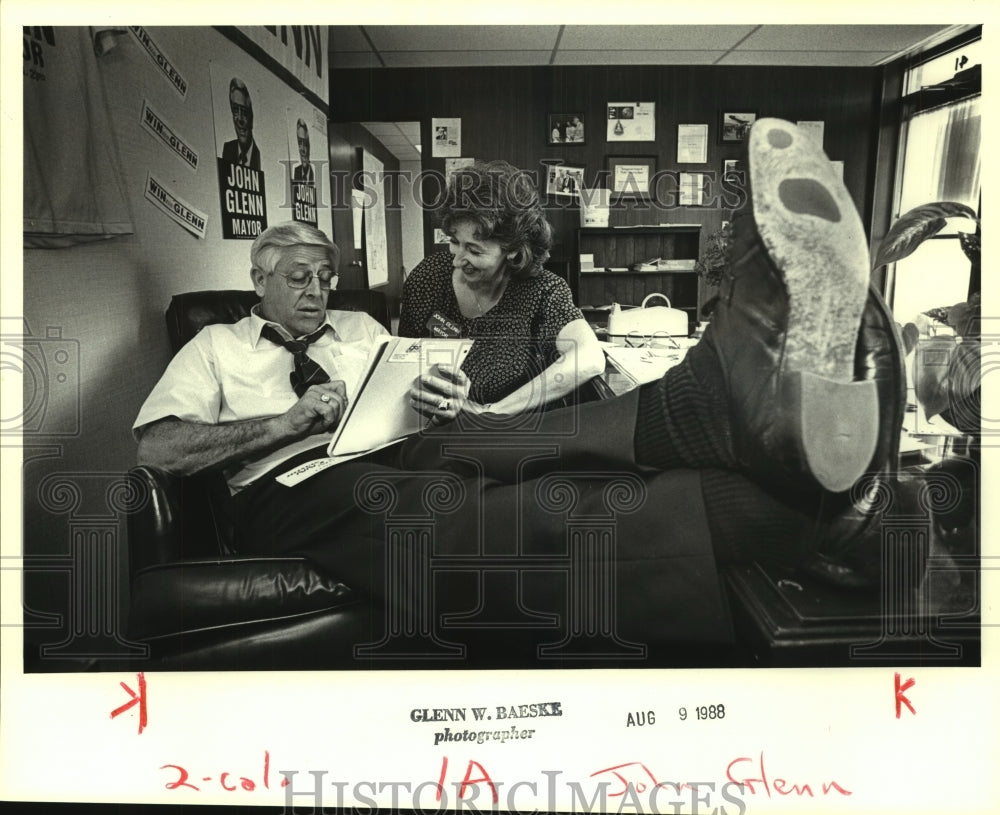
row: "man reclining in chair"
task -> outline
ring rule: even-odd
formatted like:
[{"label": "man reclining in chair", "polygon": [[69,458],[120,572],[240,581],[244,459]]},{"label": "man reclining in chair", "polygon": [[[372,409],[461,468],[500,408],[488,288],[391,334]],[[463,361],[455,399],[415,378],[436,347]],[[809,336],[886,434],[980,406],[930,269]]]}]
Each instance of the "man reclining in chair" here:
[{"label": "man reclining in chair", "polygon": [[[432,417],[438,396],[461,418],[371,457],[338,465],[292,487],[280,486],[273,477],[325,452],[325,433],[336,426],[356,381],[359,363],[382,328],[363,315],[328,314],[321,306],[336,270],[338,250],[321,236],[275,246],[269,229],[254,243],[252,277],[262,301],[257,312],[234,326],[211,326],[179,353],[135,420],[140,462],[182,475],[225,467],[233,496],[231,509],[243,547],[258,554],[298,553],[308,556],[364,593],[384,594],[385,533],[351,501],[357,481],[373,471],[397,480],[396,506],[422,501],[419,478],[408,488],[406,472],[447,471],[465,479],[476,495],[437,534],[434,552],[446,554],[483,529],[506,525],[512,535],[528,532],[521,549],[561,547],[557,528],[517,519],[515,490],[553,470],[586,473],[697,471],[711,555],[720,563],[750,560],[801,562],[804,543],[832,536],[843,544],[861,537],[872,522],[851,488],[867,473],[889,472],[902,421],[902,364],[895,326],[879,296],[869,289],[867,247],[861,222],[845,188],[820,149],[788,122],[766,118],[755,123],[748,141],[749,203],[733,222],[734,240],[717,307],[702,341],[662,378],[618,398],[550,411],[539,418],[531,440],[554,445],[559,455],[525,465],[517,448],[505,447],[499,419],[495,450],[474,465],[446,455],[468,430],[461,411],[469,383],[459,370],[413,390],[416,407]],[[689,534],[684,526],[690,495],[678,494],[678,506],[644,507],[634,533],[620,526],[618,557],[636,565],[637,597],[669,596],[672,570],[645,568],[653,560],[671,557],[672,534]],[[480,432],[475,445],[490,446]]]}]

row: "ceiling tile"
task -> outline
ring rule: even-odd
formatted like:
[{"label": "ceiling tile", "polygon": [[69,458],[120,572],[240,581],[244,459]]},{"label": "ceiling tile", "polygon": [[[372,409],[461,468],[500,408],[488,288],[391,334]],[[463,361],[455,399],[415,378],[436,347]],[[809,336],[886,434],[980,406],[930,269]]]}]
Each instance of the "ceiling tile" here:
[{"label": "ceiling tile", "polygon": [[372,49],[365,38],[359,26],[329,26],[329,45],[331,52],[366,52]]},{"label": "ceiling tile", "polygon": [[741,44],[740,50],[769,51],[783,50],[798,51],[872,51],[893,52],[903,50],[920,41],[935,34],[948,26],[936,25],[770,25],[760,27]]},{"label": "ceiling tile", "polygon": [[560,49],[555,56],[554,65],[634,65],[638,64],[651,65],[699,65],[712,64],[727,52],[723,51],[612,51],[582,51],[576,50],[564,51]]},{"label": "ceiling tile", "polygon": [[363,126],[367,128],[372,133],[379,136],[388,135],[397,135],[399,132],[395,124],[390,122],[362,122]]},{"label": "ceiling tile", "polygon": [[698,50],[709,51],[726,50],[733,47],[757,27],[752,25],[628,26],[567,26],[559,43],[560,50],[654,51],[659,50]]},{"label": "ceiling tile", "polygon": [[366,26],[365,30],[379,51],[441,51],[512,50],[519,51],[550,50],[555,46],[559,26],[493,26],[489,25],[417,26]]},{"label": "ceiling tile", "polygon": [[393,68],[410,67],[453,67],[543,65],[548,63],[550,52],[530,51],[422,51],[418,52],[382,52],[387,67]]},{"label": "ceiling tile", "polygon": [[330,59],[330,64],[331,68],[338,69],[379,68],[384,66],[377,56],[374,52],[347,52],[343,53],[337,52],[331,52]]},{"label": "ceiling tile", "polygon": [[718,65],[775,66],[820,66],[843,67],[872,67],[891,56],[895,52],[883,51],[878,52],[842,51],[745,51],[741,49],[730,53],[718,61]]}]

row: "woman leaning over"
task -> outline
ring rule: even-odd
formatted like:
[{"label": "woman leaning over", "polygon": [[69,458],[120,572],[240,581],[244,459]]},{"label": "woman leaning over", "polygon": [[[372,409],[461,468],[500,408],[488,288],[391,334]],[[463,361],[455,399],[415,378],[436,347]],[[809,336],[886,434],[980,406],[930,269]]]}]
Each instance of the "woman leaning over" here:
[{"label": "woman leaning over", "polygon": [[[404,283],[399,336],[463,336],[477,340],[462,366],[470,381],[469,399],[464,405],[465,411],[510,414],[535,409],[566,395],[604,370],[604,354],[593,332],[574,302],[566,281],[543,268],[552,243],[552,230],[541,208],[538,193],[528,174],[505,162],[498,161],[465,167],[453,174],[441,214],[441,226],[450,239],[449,252],[439,252],[425,259],[413,270]],[[457,402],[450,406],[452,415],[464,407]]]}]

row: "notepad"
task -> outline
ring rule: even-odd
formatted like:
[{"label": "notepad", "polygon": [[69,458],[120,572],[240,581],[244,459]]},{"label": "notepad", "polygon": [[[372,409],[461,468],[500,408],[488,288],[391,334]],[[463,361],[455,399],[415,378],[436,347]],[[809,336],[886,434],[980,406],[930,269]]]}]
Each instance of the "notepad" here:
[{"label": "notepad", "polygon": [[409,390],[420,376],[432,372],[437,365],[446,365],[456,369],[461,365],[474,341],[467,338],[412,338],[390,337],[375,347],[369,357],[367,369],[359,384],[357,393],[349,405],[327,449],[330,456],[352,455],[373,450],[417,432],[426,425],[426,419],[410,406]]}]

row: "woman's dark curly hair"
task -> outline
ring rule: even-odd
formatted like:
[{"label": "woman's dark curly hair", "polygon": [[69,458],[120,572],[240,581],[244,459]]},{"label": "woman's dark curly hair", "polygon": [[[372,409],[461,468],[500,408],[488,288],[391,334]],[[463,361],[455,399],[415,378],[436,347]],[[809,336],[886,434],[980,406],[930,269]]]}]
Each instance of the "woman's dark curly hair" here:
[{"label": "woman's dark curly hair", "polygon": [[457,170],[451,178],[441,214],[441,227],[450,236],[459,221],[469,221],[476,225],[476,237],[481,240],[493,240],[499,243],[506,254],[514,254],[506,263],[513,277],[537,276],[548,257],[553,240],[552,229],[541,208],[538,192],[529,174],[504,161],[478,162]]}]

